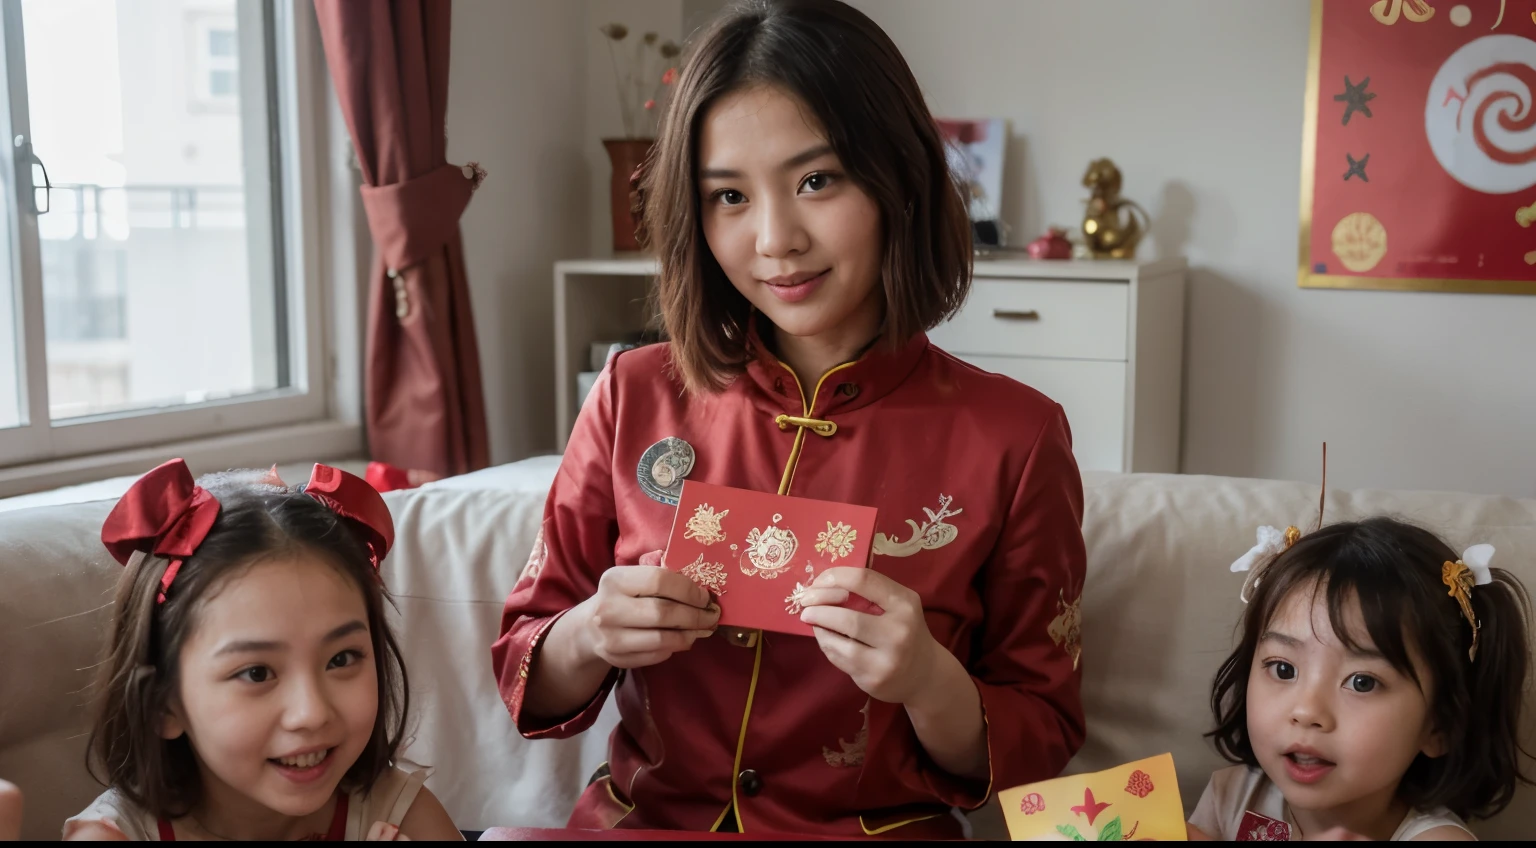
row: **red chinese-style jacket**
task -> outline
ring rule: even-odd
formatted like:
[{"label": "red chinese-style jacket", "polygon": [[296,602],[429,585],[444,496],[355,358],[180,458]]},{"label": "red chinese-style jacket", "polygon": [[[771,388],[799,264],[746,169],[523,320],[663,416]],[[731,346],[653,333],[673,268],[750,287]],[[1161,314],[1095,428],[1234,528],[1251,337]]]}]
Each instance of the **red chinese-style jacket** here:
[{"label": "red chinese-style jacket", "polygon": [[[589,785],[569,821],[572,827],[710,830],[733,818],[741,830],[843,836],[884,833],[893,837],[958,836],[961,825],[948,808],[978,808],[994,790],[1057,776],[1084,740],[1085,722],[1079,693],[1079,603],[1085,575],[1081,482],[1062,408],[1032,388],[963,363],[918,336],[896,351],[879,347],[805,385],[753,337],[747,373],[718,395],[688,396],[670,375],[669,347],[661,343],[613,357],[582,408],[546,504],[539,541],[506,604],[492,659],[504,702],[525,738],[566,737],[589,728],[612,690],[622,718],[611,739],[610,774]],[[657,445],[671,436],[693,447],[692,480],[878,508],[873,568],[920,594],[929,631],[971,671],[985,714],[991,781],[967,781],[944,772],[927,757],[902,706],[872,700],[827,660],[813,638],[725,628],[656,666],[610,674],[592,701],[576,714],[546,723],[522,712],[525,688],[542,639],[558,616],[592,595],[604,569],[665,548],[676,509],[645,493]]]}]

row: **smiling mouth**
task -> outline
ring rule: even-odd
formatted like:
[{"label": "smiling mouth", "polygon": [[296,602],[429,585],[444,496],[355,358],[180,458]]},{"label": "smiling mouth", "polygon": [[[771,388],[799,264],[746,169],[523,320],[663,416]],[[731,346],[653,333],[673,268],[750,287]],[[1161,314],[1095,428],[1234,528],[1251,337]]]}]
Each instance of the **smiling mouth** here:
[{"label": "smiling mouth", "polygon": [[269,762],[288,768],[301,769],[313,768],[326,760],[335,749],[329,748],[322,750],[294,756],[275,758],[269,758]]},{"label": "smiling mouth", "polygon": [[829,269],[825,269],[818,272],[803,272],[788,276],[773,277],[761,280],[764,284],[776,288],[794,288],[819,279],[823,277]]}]

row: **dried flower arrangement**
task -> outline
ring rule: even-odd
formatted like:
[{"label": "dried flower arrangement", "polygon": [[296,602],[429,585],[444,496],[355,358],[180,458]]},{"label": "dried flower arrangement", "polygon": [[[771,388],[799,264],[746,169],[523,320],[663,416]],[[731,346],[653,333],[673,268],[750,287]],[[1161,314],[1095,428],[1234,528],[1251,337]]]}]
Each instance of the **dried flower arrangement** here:
[{"label": "dried flower arrangement", "polygon": [[656,32],[646,32],[634,40],[632,49],[624,49],[622,45],[630,34],[628,27],[619,23],[610,23],[598,29],[606,39],[614,72],[625,137],[631,139],[654,136],[660,102],[677,77],[677,70],[673,63],[683,50],[671,40],[662,40]]}]

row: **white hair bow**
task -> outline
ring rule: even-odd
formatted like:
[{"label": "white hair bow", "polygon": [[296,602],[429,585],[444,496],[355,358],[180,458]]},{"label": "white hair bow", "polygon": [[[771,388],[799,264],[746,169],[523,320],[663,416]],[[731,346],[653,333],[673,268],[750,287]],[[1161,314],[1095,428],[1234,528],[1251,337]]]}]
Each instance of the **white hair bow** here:
[{"label": "white hair bow", "polygon": [[1253,571],[1255,566],[1276,556],[1288,549],[1300,536],[1299,530],[1293,526],[1287,527],[1284,531],[1272,526],[1265,525],[1257,528],[1255,545],[1241,557],[1230,565],[1230,570],[1235,573],[1250,572],[1240,591],[1240,599],[1247,604],[1249,590],[1258,587],[1259,575]]},{"label": "white hair bow", "polygon": [[1277,528],[1265,525],[1257,528],[1257,542],[1252,548],[1229,566],[1232,572],[1246,572],[1263,559],[1277,555],[1285,550],[1285,537],[1283,532]]},{"label": "white hair bow", "polygon": [[1486,585],[1492,582],[1490,567],[1491,559],[1496,550],[1491,544],[1477,544],[1468,548],[1463,552],[1461,560],[1474,577],[1474,585]]}]

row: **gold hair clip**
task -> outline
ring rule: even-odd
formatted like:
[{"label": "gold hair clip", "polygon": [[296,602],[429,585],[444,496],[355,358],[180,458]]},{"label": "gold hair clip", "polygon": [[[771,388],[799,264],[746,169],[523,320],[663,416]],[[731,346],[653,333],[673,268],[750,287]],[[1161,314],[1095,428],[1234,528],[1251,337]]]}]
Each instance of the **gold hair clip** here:
[{"label": "gold hair clip", "polygon": [[1446,561],[1442,567],[1442,581],[1448,588],[1448,596],[1455,598],[1464,616],[1472,628],[1472,642],[1469,651],[1469,661],[1475,661],[1480,625],[1471,604],[1471,593],[1475,585],[1487,585],[1493,580],[1489,566],[1494,550],[1492,545],[1480,544],[1471,547],[1464,551],[1461,559],[1454,562]]}]

